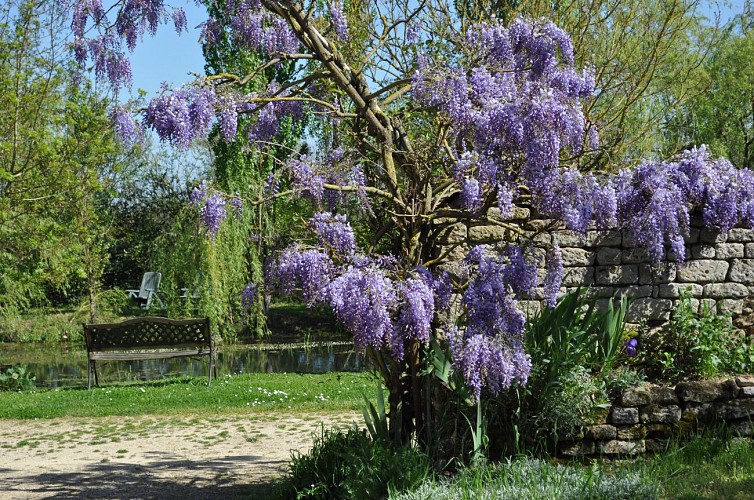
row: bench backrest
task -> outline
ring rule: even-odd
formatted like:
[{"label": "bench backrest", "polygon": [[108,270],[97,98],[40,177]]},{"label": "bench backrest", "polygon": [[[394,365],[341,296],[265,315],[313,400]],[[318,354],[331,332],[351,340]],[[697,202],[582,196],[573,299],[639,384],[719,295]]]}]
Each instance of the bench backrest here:
[{"label": "bench backrest", "polygon": [[159,317],[142,317],[111,324],[84,324],[84,332],[88,352],[123,349],[150,349],[176,347],[205,347],[212,349],[209,318],[178,320]]}]

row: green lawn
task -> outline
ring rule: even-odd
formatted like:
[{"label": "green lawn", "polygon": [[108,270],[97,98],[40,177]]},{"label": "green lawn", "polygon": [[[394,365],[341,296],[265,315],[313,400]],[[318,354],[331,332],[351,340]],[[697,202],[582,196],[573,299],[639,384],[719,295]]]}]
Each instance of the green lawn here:
[{"label": "green lawn", "polygon": [[325,374],[293,374],[257,373],[220,377],[208,388],[206,378],[183,377],[151,382],[106,385],[89,391],[85,388],[73,388],[19,392],[0,392],[0,418],[17,419],[127,415],[160,415],[186,413],[209,414],[236,413],[240,411],[280,410],[293,411],[353,411],[358,409],[364,395],[374,397],[376,380],[371,373],[334,372]]}]

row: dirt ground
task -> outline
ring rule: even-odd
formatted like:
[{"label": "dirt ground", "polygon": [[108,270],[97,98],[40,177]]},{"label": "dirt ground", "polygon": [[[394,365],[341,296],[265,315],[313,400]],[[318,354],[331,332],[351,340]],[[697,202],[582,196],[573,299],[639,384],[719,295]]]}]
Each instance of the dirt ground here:
[{"label": "dirt ground", "polygon": [[267,498],[272,481],[284,473],[292,452],[306,452],[312,444],[312,436],[323,428],[346,427],[360,419],[356,414],[256,414],[210,417],[112,417],[93,419],[62,419],[27,421],[0,420],[0,499],[81,498],[179,498],[184,499]]}]

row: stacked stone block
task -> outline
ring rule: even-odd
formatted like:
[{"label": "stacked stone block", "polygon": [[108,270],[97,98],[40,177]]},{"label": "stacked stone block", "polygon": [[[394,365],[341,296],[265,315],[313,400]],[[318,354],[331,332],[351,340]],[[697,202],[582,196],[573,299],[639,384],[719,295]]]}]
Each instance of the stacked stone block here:
[{"label": "stacked stone block", "polygon": [[[721,234],[702,228],[701,217],[693,215],[691,228],[687,237],[686,263],[681,266],[670,260],[653,267],[646,252],[636,246],[630,235],[624,231],[601,231],[591,230],[582,235],[563,229],[563,225],[544,219],[532,218],[529,208],[516,207],[513,217],[502,222],[522,229],[526,237],[532,240],[543,267],[545,252],[554,244],[560,245],[565,274],[561,296],[579,286],[590,286],[589,293],[605,308],[611,297],[625,294],[633,299],[628,319],[629,323],[644,321],[651,326],[660,326],[668,320],[681,291],[688,288],[699,311],[706,306],[719,313],[730,313],[735,317],[745,311],[745,301],[750,293],[754,293],[754,230],[734,228],[727,234]],[[472,246],[483,243],[496,245],[509,240],[514,233],[503,225],[466,225],[458,223],[443,236],[442,243],[448,251],[449,260],[460,261]],[[534,313],[542,307],[543,289],[534,289],[528,300],[522,301],[521,305],[525,312]],[[494,220],[499,212],[493,208],[487,216]],[[539,271],[542,284],[545,272],[543,268]]]},{"label": "stacked stone block", "polygon": [[650,385],[626,389],[611,406],[603,418],[587,425],[582,439],[561,443],[558,450],[559,455],[565,457],[631,455],[641,454],[647,452],[660,452],[666,449],[671,439],[687,437],[690,432],[698,431],[706,427],[718,430],[727,429],[734,435],[749,437],[753,436],[752,421],[754,414],[754,375],[742,375],[733,379],[713,381],[684,382],[672,387]]}]

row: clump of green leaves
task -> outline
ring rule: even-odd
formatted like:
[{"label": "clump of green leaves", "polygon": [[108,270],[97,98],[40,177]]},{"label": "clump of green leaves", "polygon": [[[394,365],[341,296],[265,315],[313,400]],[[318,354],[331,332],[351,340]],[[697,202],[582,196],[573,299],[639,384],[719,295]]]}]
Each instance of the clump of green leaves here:
[{"label": "clump of green leaves", "polygon": [[36,388],[35,382],[36,378],[25,366],[17,365],[6,368],[0,372],[0,391],[25,391],[32,390]]},{"label": "clump of green leaves", "polygon": [[670,379],[687,376],[698,377],[712,377],[723,372],[740,370],[748,363],[752,353],[750,347],[739,340],[736,330],[732,325],[728,314],[716,314],[706,302],[699,313],[688,289],[680,293],[679,301],[674,308],[669,325],[666,331],[661,334],[661,343],[658,360],[663,376]]},{"label": "clump of green leaves", "polygon": [[427,456],[412,446],[395,445],[383,440],[373,440],[365,430],[352,427],[346,431],[324,430],[315,439],[311,451],[305,455],[293,453],[288,476],[276,486],[278,498],[317,499],[363,499],[386,498],[392,492],[398,492],[415,488],[430,476],[430,468]]},{"label": "clump of green leaves", "polygon": [[516,443],[517,448],[549,449],[561,439],[575,437],[584,423],[590,419],[595,410],[607,403],[607,381],[619,355],[629,303],[627,297],[609,301],[606,308],[600,309],[596,301],[588,298],[586,289],[580,288],[562,298],[554,308],[546,308],[530,320],[525,331],[525,342],[532,361],[532,368],[527,386],[518,390],[515,398],[509,397],[506,403],[512,410],[514,435],[520,432],[523,439]]}]

